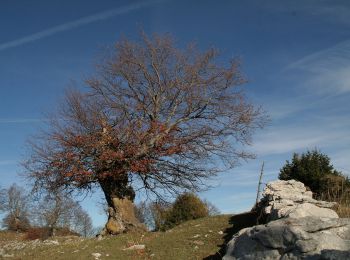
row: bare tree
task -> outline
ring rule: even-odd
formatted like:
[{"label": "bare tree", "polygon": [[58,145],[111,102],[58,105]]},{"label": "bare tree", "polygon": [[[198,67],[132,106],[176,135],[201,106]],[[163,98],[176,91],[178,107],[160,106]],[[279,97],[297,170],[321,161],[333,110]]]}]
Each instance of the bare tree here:
[{"label": "bare tree", "polygon": [[5,204],[6,198],[5,200],[6,196],[6,190],[2,188],[0,188],[0,212],[2,212],[5,208]]},{"label": "bare tree", "polygon": [[34,180],[37,188],[55,189],[59,187],[72,191],[77,190],[89,191],[98,186],[102,189],[109,207],[109,219],[106,225],[106,233],[119,233],[132,226],[122,219],[120,212],[121,205],[132,203],[137,190],[144,189],[147,193],[159,196],[165,192],[177,193],[181,190],[198,190],[206,185],[204,180],[215,175],[219,172],[233,167],[242,159],[253,158],[252,154],[245,152],[243,148],[251,143],[251,137],[254,130],[263,126],[266,118],[262,110],[249,103],[244,95],[242,85],[245,81],[240,72],[239,60],[232,60],[223,65],[217,60],[218,52],[213,49],[200,53],[193,44],[184,50],[177,49],[169,36],[156,36],[149,38],[143,34],[140,42],[132,42],[126,39],[117,43],[114,48],[97,67],[97,74],[86,81],[88,88],[84,93],[73,91],[69,92],[57,115],[58,120],[52,120],[50,130],[31,143],[31,157],[25,164],[28,176]]},{"label": "bare tree", "polygon": [[149,221],[149,226],[155,231],[159,231],[166,221],[167,215],[171,209],[172,205],[171,203],[166,202],[162,200],[158,200],[149,204],[149,209],[148,214],[149,212],[149,219],[152,221]]},{"label": "bare tree", "polygon": [[54,190],[56,191],[48,194],[38,201],[33,214],[33,219],[36,219],[36,223],[37,225],[49,228],[49,236],[55,236],[57,228],[64,228],[69,230],[74,231],[83,235],[87,234],[91,228],[91,220],[87,212],[84,211],[78,202],[74,201],[69,195],[61,191]]},{"label": "bare tree", "polygon": [[11,187],[6,190],[3,190],[3,200],[2,209],[6,213],[2,223],[5,228],[9,230],[18,231],[24,231],[29,228],[30,225],[28,217],[28,202],[29,204],[28,196],[25,192],[23,188],[20,187],[15,184],[14,183]]},{"label": "bare tree", "polygon": [[88,213],[81,208],[81,206],[77,207],[76,206],[74,213],[74,223],[73,230],[79,233],[85,237],[91,236],[94,235],[93,232],[93,227],[91,219]]},{"label": "bare tree", "polygon": [[216,206],[211,202],[207,200],[203,200],[203,202],[206,206],[208,211],[209,216],[215,216],[220,214],[221,213],[217,206]]}]

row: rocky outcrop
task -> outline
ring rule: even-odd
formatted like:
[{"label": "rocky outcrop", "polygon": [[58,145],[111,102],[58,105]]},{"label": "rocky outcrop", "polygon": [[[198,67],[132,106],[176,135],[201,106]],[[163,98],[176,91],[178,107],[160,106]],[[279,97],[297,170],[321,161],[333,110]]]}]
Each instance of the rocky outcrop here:
[{"label": "rocky outcrop", "polygon": [[263,213],[268,216],[269,221],[287,217],[296,218],[311,216],[338,218],[337,213],[331,209],[337,204],[333,202],[318,201],[312,198],[312,192],[307,190],[303,183],[294,180],[284,181],[279,180],[267,184],[262,196],[261,205],[263,209]]},{"label": "rocky outcrop", "polygon": [[341,219],[332,208],[337,204],[328,202],[313,200],[311,192],[307,190],[303,184],[293,180],[288,181],[277,181],[267,184],[260,204],[262,211],[267,217],[268,223],[266,224],[243,229],[236,234],[228,244],[225,260],[234,259],[342,259],[350,259],[350,219]]}]

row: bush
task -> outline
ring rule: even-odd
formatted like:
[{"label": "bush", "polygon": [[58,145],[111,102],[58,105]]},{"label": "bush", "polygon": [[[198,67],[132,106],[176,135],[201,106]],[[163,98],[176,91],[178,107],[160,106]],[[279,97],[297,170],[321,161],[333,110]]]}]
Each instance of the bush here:
[{"label": "bush", "polygon": [[50,232],[49,228],[43,228],[35,227],[37,228],[32,228],[28,229],[27,233],[26,234],[25,239],[30,240],[37,240],[35,239],[45,240],[50,237]]},{"label": "bush", "polygon": [[161,200],[149,203],[143,202],[138,203],[135,207],[135,215],[139,221],[147,226],[149,230],[158,231],[164,231],[169,229],[185,221],[199,218],[209,216],[214,216],[220,214],[220,212],[217,207],[208,201],[203,199],[203,201],[194,194],[190,193],[185,193],[179,196],[178,196],[175,202],[171,203]]},{"label": "bush", "polygon": [[349,180],[346,178],[339,172],[334,169],[330,162],[330,159],[327,155],[323,154],[316,150],[308,151],[300,155],[295,153],[292,158],[292,162],[287,161],[286,163],[280,171],[279,179],[283,180],[287,180],[294,179],[303,183],[310,188],[313,193],[318,197],[328,188],[329,178],[336,177],[344,178],[342,179],[349,184]]},{"label": "bush", "polygon": [[279,179],[286,180],[294,179],[303,183],[312,190],[314,198],[329,201],[333,201],[338,203],[336,210],[340,217],[350,217],[350,180],[340,172],[334,169],[330,162],[330,158],[316,150],[301,154],[294,154],[293,157],[292,162],[287,161],[286,163],[280,171]]},{"label": "bush", "polygon": [[164,223],[161,228],[161,230],[166,230],[178,225],[183,222],[208,216],[209,212],[206,204],[202,201],[201,201],[199,197],[192,193],[185,193],[179,196],[178,196],[170,210],[167,211],[165,215],[165,219]]},{"label": "bush", "polygon": [[29,219],[25,216],[21,216],[17,217],[13,216],[15,215],[9,214],[5,216],[3,220],[3,225],[7,230],[19,232],[24,232],[28,230],[30,226]]},{"label": "bush", "polygon": [[[29,228],[26,233],[25,239],[30,240],[40,239],[41,240],[45,240],[52,236],[52,228],[48,227],[32,227],[34,228]],[[80,234],[71,230],[67,228],[58,228],[56,229],[55,230],[55,236],[80,236]]]}]

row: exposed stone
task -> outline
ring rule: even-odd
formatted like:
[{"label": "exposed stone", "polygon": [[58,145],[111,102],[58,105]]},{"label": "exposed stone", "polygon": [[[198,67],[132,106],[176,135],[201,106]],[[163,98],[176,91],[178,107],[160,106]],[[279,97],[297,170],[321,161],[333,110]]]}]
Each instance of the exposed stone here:
[{"label": "exposed stone", "polygon": [[122,250],[141,250],[145,249],[145,245],[141,244],[139,245],[134,245],[124,249]]},{"label": "exposed stone", "polygon": [[335,211],[330,209],[338,205],[334,202],[319,201],[312,198],[312,192],[307,190],[303,183],[294,180],[284,181],[278,180],[267,184],[263,194],[263,198],[261,202],[264,208],[264,213],[268,215],[270,220],[274,220],[286,217],[296,217],[317,216],[322,217],[337,218],[338,216]]},{"label": "exposed stone", "polygon": [[56,240],[45,240],[43,243],[47,245],[59,245],[59,242]]},{"label": "exposed stone", "polygon": [[197,245],[204,245],[204,242],[199,240],[195,240],[191,242],[194,244]]},{"label": "exposed stone", "polygon": [[97,260],[101,257],[102,254],[100,253],[92,253],[91,255]]},{"label": "exposed stone", "polygon": [[223,259],[227,260],[232,259],[281,259],[285,260],[290,259],[350,259],[350,219],[340,218],[331,208],[335,206],[335,203],[313,200],[311,192],[306,190],[305,186],[299,182],[292,180],[290,181],[277,181],[267,184],[260,205],[264,213],[268,215],[269,222],[264,225],[258,225],[253,227],[240,230],[232,239],[228,244],[226,254]]},{"label": "exposed stone", "polygon": [[299,259],[310,258],[320,259],[322,252],[346,252],[350,250],[350,219],[336,219],[320,218],[318,223],[314,217],[309,216],[297,219],[293,218],[285,218],[270,222],[265,225],[259,225],[254,227],[241,230],[229,243],[228,250],[224,258],[225,260],[232,259]]}]

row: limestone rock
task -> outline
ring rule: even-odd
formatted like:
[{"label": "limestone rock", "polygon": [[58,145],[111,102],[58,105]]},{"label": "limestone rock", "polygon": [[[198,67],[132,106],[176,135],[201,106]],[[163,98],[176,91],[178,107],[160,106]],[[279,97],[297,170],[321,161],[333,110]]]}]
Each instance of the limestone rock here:
[{"label": "limestone rock", "polygon": [[303,183],[293,180],[284,181],[278,180],[267,184],[263,194],[263,198],[261,202],[264,208],[264,213],[269,216],[269,220],[274,220],[286,217],[296,217],[317,216],[322,217],[337,218],[338,216],[335,211],[330,209],[338,204],[331,202],[319,201],[312,198],[312,192],[307,190]]},{"label": "limestone rock", "polygon": [[[241,230],[229,243],[227,252],[224,260],[237,259],[333,259],[331,258],[323,258],[328,255],[346,256],[350,249],[350,219],[330,218],[317,218],[308,216],[301,218],[285,218],[273,221],[265,225],[260,225]],[[338,259],[349,259],[347,258],[335,258]]]},{"label": "limestone rock", "polygon": [[100,258],[102,254],[100,253],[93,253],[91,254],[96,260],[100,259]]},{"label": "limestone rock", "polygon": [[285,260],[290,259],[350,259],[350,219],[340,218],[332,208],[337,204],[332,202],[318,201],[312,198],[312,194],[302,183],[292,180],[288,181],[277,181],[268,183],[263,193],[263,197],[258,205],[267,217],[268,223],[264,225],[259,225],[243,229],[233,236],[232,240],[228,243],[226,255],[222,258],[226,260],[237,259],[281,259]]},{"label": "limestone rock", "polygon": [[133,245],[127,248],[123,249],[124,250],[144,250],[145,249],[145,245],[141,244],[137,244],[139,245]]}]

